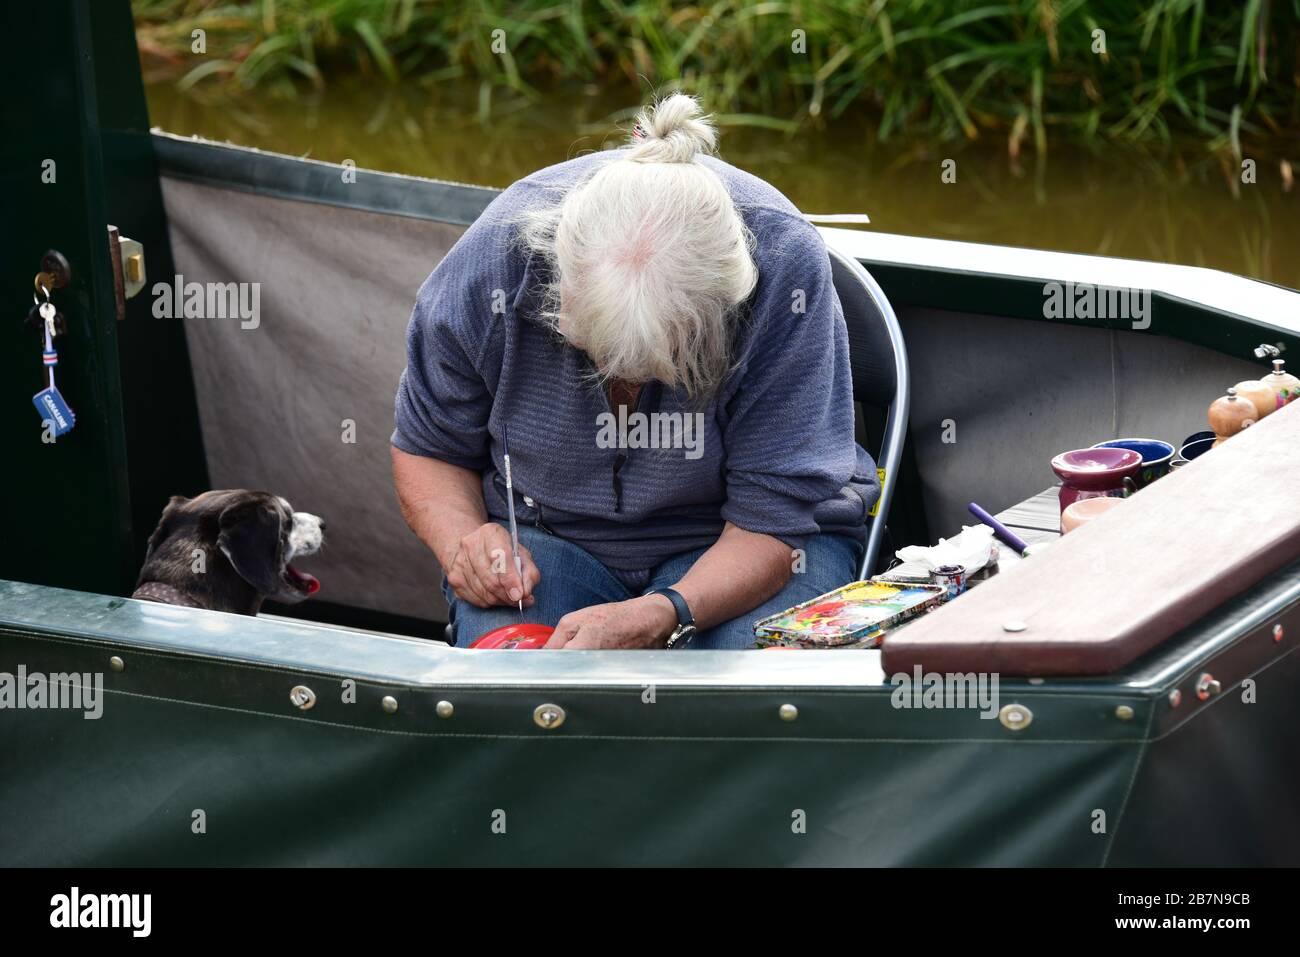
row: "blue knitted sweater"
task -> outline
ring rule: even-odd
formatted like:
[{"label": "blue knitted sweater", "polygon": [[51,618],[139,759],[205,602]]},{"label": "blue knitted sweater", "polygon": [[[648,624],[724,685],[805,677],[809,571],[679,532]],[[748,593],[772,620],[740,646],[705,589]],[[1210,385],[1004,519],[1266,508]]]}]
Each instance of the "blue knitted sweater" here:
[{"label": "blue knitted sweater", "polygon": [[675,554],[712,544],[727,522],[798,546],[819,530],[865,538],[866,512],[879,493],[874,464],[856,440],[846,329],[822,238],[772,185],[710,156],[699,159],[721,177],[754,237],[759,282],[746,308],[736,317],[733,374],[707,403],[694,402],[657,383],[646,384],[627,422],[614,415],[602,390],[591,382],[592,363],[535,317],[544,266],[515,243],[514,225],[524,204],[553,201],[552,190],[580,181],[611,155],[597,152],[538,171],[506,189],[457,242],[420,289],[407,332],[407,364],[396,393],[395,447],[482,472],[486,509],[494,519],[507,516],[501,438],[507,426],[518,520],[538,524],[586,549],[613,570],[648,570]]}]

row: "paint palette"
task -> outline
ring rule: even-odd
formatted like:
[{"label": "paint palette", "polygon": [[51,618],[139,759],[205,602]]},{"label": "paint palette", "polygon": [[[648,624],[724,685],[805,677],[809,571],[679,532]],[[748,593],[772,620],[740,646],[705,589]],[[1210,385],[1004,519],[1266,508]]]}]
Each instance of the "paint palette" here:
[{"label": "paint palette", "polygon": [[886,631],[940,604],[946,592],[941,586],[909,584],[872,579],[852,583],[756,622],[754,626],[757,647],[850,648],[876,647]]}]

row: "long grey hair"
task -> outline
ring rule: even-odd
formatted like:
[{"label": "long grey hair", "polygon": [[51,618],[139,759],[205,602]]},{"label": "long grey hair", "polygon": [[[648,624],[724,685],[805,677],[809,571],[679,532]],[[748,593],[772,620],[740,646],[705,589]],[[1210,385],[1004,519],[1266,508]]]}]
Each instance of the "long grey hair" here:
[{"label": "long grey hair", "polygon": [[731,369],[731,322],[737,307],[749,297],[759,277],[752,256],[753,240],[720,177],[697,159],[716,148],[716,130],[694,97],[674,93],[641,113],[629,144],[620,148],[588,178],[551,201],[526,211],[518,225],[519,240],[548,265],[551,281],[541,292],[541,317],[571,344],[591,357],[601,379],[639,383],[656,380],[696,398],[713,394]]}]

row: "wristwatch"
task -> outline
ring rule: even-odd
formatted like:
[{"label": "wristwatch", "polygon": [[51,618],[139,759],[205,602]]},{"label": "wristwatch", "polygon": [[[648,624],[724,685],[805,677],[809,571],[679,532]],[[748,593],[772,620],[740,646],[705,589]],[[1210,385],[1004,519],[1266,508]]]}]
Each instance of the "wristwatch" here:
[{"label": "wristwatch", "polygon": [[686,648],[698,632],[688,604],[682,595],[673,589],[664,587],[653,589],[649,594],[662,594],[672,602],[677,614],[678,625],[669,636],[665,648],[670,649]]}]

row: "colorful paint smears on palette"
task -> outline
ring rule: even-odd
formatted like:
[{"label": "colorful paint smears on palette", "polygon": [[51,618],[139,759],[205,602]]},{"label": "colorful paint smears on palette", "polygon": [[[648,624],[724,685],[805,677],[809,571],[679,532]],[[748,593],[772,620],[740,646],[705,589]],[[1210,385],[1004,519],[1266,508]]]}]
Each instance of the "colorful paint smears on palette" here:
[{"label": "colorful paint smears on palette", "polygon": [[776,645],[818,648],[869,647],[879,643],[885,631],[938,604],[944,596],[944,588],[928,585],[911,585],[868,580],[847,585],[755,623],[756,644],[762,647]]}]

